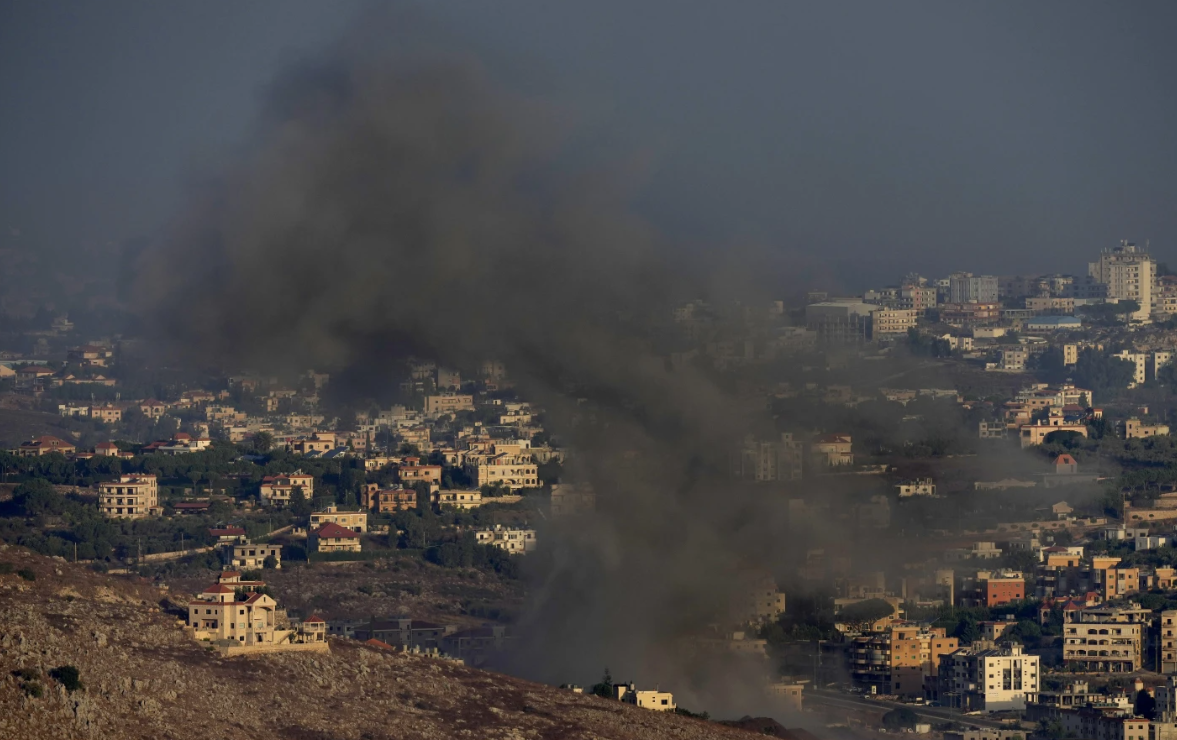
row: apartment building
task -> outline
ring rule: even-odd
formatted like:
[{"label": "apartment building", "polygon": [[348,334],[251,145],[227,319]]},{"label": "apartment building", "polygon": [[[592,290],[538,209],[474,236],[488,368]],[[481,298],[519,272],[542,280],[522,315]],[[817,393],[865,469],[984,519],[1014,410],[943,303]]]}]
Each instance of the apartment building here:
[{"label": "apartment building", "polygon": [[1025,308],[1037,314],[1069,315],[1074,313],[1075,307],[1075,299],[1071,297],[1037,296],[1039,297],[1027,297],[1025,301]]},{"label": "apartment building", "polygon": [[911,309],[885,309],[879,308],[871,313],[872,329],[872,337],[877,338],[884,338],[907,334],[908,330],[917,327],[918,311]]},{"label": "apartment building", "polygon": [[1129,386],[1131,388],[1144,383],[1147,377],[1147,371],[1149,356],[1147,352],[1132,352],[1128,350],[1122,350],[1113,356],[1123,361],[1132,363],[1134,367],[1133,379]]},{"label": "apartment building", "polygon": [[803,447],[800,441],[795,440],[791,433],[782,433],[779,440],[761,440],[750,434],[745,438],[742,447],[733,454],[733,475],[740,479],[764,482],[801,479],[803,471]]},{"label": "apartment building", "polygon": [[780,591],[775,581],[769,573],[751,571],[740,575],[733,613],[733,622],[738,625],[767,623],[780,617],[786,611],[786,595]]},{"label": "apartment building", "polygon": [[854,638],[850,641],[846,655],[849,672],[856,686],[882,694],[892,694],[904,696],[923,696],[926,682],[939,674],[941,657],[958,649],[959,645],[957,638],[946,636],[945,628],[930,628],[920,625],[901,623],[888,625],[877,631],[867,633]]},{"label": "apartment building", "polygon": [[485,485],[493,486],[500,484],[512,490],[539,486],[538,467],[529,457],[507,455],[503,454],[490,457],[479,461],[475,464],[467,466],[468,473],[472,475],[476,486],[480,488]]},{"label": "apartment building", "polygon": [[424,482],[433,489],[440,487],[443,466],[437,465],[421,465],[419,459],[415,457],[405,458],[404,463],[397,467],[397,471],[401,484],[407,487],[411,487],[418,482]]},{"label": "apartment building", "polygon": [[975,276],[970,273],[954,273],[949,278],[948,302],[956,304],[981,303],[995,303],[999,302],[998,278],[994,276]]},{"label": "apartment building", "polygon": [[399,486],[391,489],[381,489],[375,484],[367,484],[361,495],[361,503],[364,508],[372,510],[379,514],[388,513],[393,513],[417,508],[418,504],[417,492],[412,489],[405,489]]},{"label": "apartment building", "polygon": [[807,330],[815,332],[817,342],[825,344],[861,344],[869,339],[871,332],[871,312],[878,310],[876,306],[855,300],[856,301],[828,301],[807,305],[805,310]]},{"label": "apartment building", "polygon": [[1016,710],[1024,710],[1028,701],[1035,701],[1040,685],[1040,656],[1025,654],[1021,645],[1015,644],[996,645],[990,642],[979,641],[970,647],[962,648],[942,657],[940,663],[938,699],[943,705],[962,710],[990,712]]},{"label": "apartment building", "polygon": [[1143,634],[1147,621],[1151,618],[1151,612],[1139,607],[1118,607],[1099,606],[1064,612],[1064,631],[1063,663],[1074,664],[1084,671],[1099,672],[1128,673],[1142,668]]},{"label": "apartment building", "polygon": [[927,309],[937,307],[937,290],[933,287],[925,287],[910,285],[904,285],[900,289],[896,308],[912,310],[921,316]]},{"label": "apartment building", "polygon": [[506,528],[501,525],[495,525],[492,529],[479,530],[475,532],[477,543],[496,546],[511,553],[521,554],[533,551],[537,545],[535,530],[529,530]]},{"label": "apartment building", "polygon": [[1122,241],[1119,246],[1103,250],[1098,261],[1088,264],[1088,274],[1096,282],[1106,286],[1107,298],[1112,301],[1133,300],[1139,304],[1139,310],[1132,314],[1131,319],[1142,320],[1149,318],[1152,308],[1152,290],[1156,274],[1155,265],[1150,254],[1133,243]]},{"label": "apartment building", "polygon": [[289,504],[294,488],[300,488],[306,500],[312,499],[314,491],[314,476],[297,471],[295,473],[272,476],[265,476],[262,480],[259,491],[262,505],[268,505],[281,506]]},{"label": "apartment building", "polygon": [[1022,573],[1014,571],[1000,571],[977,575],[982,587],[985,605],[989,607],[998,606],[1025,599],[1025,580]]},{"label": "apartment building", "polygon": [[123,475],[113,481],[98,483],[98,506],[101,513],[108,517],[136,519],[145,517],[159,512],[158,485],[156,476],[152,475],[133,474]]},{"label": "apartment building", "polygon": [[944,304],[940,307],[940,316],[942,321],[951,325],[965,327],[974,327],[998,322],[1002,317],[1000,304],[995,302],[963,303],[952,302]]},{"label": "apartment building", "polygon": [[426,396],[424,400],[424,415],[429,418],[433,418],[462,411],[474,411],[473,396],[466,394],[440,394]]},{"label": "apartment building", "polygon": [[358,533],[364,533],[368,531],[367,512],[363,511],[342,511],[334,504],[321,511],[311,513],[309,519],[309,529],[316,529],[327,523],[334,523]]},{"label": "apartment building", "polygon": [[[1166,610],[1161,612],[1159,620],[1160,650],[1160,672],[1166,674],[1177,673],[1177,610]],[[1177,693],[1172,693],[1168,695],[1173,706],[1168,710],[1177,716]],[[1161,702],[1161,696],[1158,692],[1158,711],[1162,711]]]}]

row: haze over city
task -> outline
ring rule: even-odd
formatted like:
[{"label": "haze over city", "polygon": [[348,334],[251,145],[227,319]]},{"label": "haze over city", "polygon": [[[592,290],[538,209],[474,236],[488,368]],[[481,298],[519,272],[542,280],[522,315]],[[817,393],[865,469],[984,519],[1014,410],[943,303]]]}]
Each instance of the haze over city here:
[{"label": "haze over city", "polygon": [[1174,271],[1173,11],[1168,4],[599,3],[578,7],[508,0],[500,3],[0,3],[0,395],[0,653],[0,737],[163,737],[201,732],[256,738],[561,737],[862,739],[901,731],[946,740],[1168,740],[1177,734],[1177,530],[1177,275]]}]

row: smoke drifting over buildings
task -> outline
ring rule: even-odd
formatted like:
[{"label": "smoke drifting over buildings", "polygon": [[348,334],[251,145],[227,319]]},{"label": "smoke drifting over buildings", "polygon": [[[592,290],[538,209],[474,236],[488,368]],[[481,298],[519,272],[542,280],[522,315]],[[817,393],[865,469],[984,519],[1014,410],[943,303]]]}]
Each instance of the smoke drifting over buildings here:
[{"label": "smoke drifting over buildings", "polygon": [[532,574],[539,584],[523,633],[531,637],[519,669],[544,680],[587,679],[608,663],[621,676],[657,681],[656,669],[677,652],[672,641],[722,616],[745,556],[766,556],[772,535],[763,511],[740,504],[714,486],[732,441],[766,418],[762,407],[750,410],[694,369],[674,369],[651,347],[650,328],[685,285],[696,291],[718,288],[685,270],[680,255],[627,210],[609,170],[586,165],[563,112],[501,88],[475,60],[433,52],[390,54],[376,49],[369,33],[349,39],[324,58],[288,71],[273,87],[252,149],[184,218],[166,245],[143,262],[140,285],[144,311],[162,333],[194,350],[257,367],[384,368],[391,359],[411,353],[470,370],[486,359],[502,360],[525,396],[546,409],[552,426],[576,453],[569,476],[593,484],[598,492],[597,518],[547,539],[552,550]]}]

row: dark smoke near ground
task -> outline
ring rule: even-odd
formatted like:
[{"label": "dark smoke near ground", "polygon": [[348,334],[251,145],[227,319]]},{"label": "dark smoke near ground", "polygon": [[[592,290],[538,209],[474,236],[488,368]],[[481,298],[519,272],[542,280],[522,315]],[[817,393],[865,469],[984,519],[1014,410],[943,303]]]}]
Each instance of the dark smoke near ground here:
[{"label": "dark smoke near ground", "polygon": [[484,359],[502,360],[524,397],[545,408],[551,428],[574,450],[568,476],[592,483],[598,494],[597,516],[565,527],[550,522],[541,530],[542,550],[528,560],[535,598],[519,629],[524,641],[513,670],[550,682],[594,680],[607,664],[616,678],[656,683],[722,711],[725,702],[739,712],[744,682],[684,667],[679,639],[724,618],[741,567],[773,564],[777,508],[730,493],[723,478],[731,443],[769,420],[692,369],[672,369],[652,344],[652,327],[666,322],[675,300],[702,294],[751,297],[734,281],[692,271],[683,257],[626,209],[623,167],[597,166],[565,111],[509,91],[471,58],[428,51],[388,53],[370,28],[321,59],[292,69],[274,84],[249,153],[210,185],[163,246],[145,257],[138,282],[143,311],[161,335],[204,355],[260,370],[361,368],[377,376],[400,356],[428,357],[471,373]]}]

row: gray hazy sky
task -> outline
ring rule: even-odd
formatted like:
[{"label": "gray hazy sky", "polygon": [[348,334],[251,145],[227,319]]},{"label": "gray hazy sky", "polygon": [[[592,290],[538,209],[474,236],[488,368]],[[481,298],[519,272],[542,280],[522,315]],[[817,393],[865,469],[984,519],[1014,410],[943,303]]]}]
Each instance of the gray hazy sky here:
[{"label": "gray hazy sky", "polygon": [[[577,102],[604,139],[651,157],[638,205],[670,234],[710,241],[750,240],[879,273],[881,283],[908,271],[1082,271],[1091,254],[1121,238],[1149,240],[1161,260],[1177,257],[1177,4],[1170,2],[784,2],[780,0],[555,3],[500,0],[419,4],[514,83]],[[334,41],[364,8],[360,2],[309,0],[174,2],[0,0],[0,239],[63,245],[114,242],[154,232],[180,206],[193,175],[230,156],[246,134],[266,82],[285,65]]]}]

